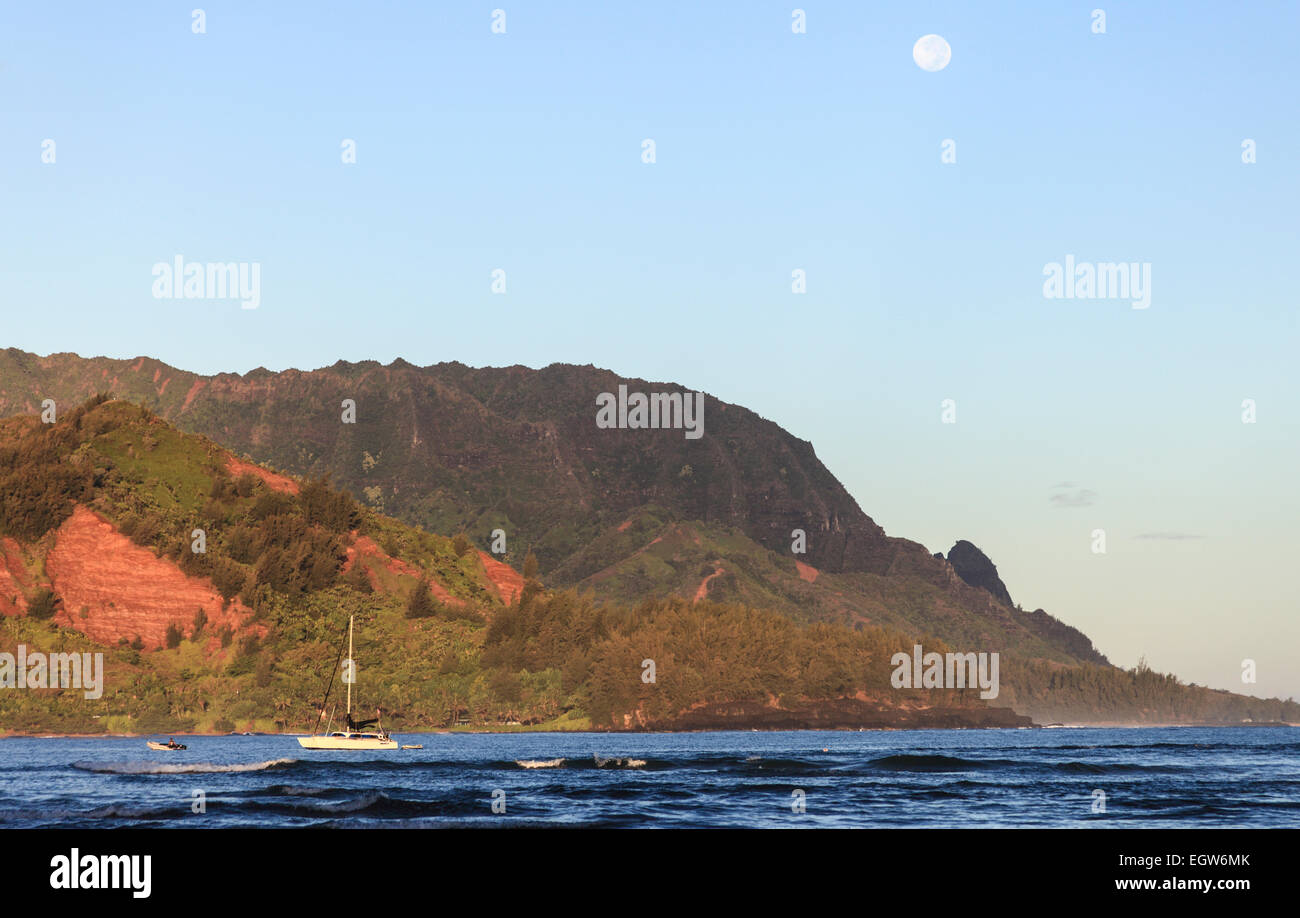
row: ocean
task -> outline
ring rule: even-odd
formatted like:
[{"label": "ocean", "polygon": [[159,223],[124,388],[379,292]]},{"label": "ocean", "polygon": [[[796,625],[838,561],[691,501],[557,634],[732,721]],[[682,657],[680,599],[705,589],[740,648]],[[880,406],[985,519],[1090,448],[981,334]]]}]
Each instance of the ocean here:
[{"label": "ocean", "polygon": [[1090,728],[841,732],[720,732],[664,734],[401,734],[397,741],[425,748],[387,752],[323,752],[303,750],[292,736],[176,737],[189,748],[176,754],[148,751],[143,738],[0,738],[0,827],[554,827],[1294,827],[1300,820],[1300,729],[1287,727],[1237,728]]}]

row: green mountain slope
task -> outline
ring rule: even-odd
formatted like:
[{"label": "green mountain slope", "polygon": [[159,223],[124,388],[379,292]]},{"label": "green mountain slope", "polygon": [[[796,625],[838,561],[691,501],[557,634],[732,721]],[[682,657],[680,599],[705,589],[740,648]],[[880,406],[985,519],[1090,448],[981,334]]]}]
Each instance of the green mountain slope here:
[{"label": "green mountain slope", "polygon": [[[817,459],[812,446],[742,407],[706,397],[704,437],[689,440],[681,430],[606,430],[595,424],[596,397],[625,383],[634,392],[682,392],[681,386],[626,379],[593,367],[555,365],[536,371],[521,367],[472,369],[456,363],[419,368],[399,360],[386,367],[369,361],[315,370],[196,376],[147,358],[126,361],[61,354],[42,358],[11,349],[0,353],[0,413],[38,410],[43,398],[72,403],[103,389],[143,402],[182,429],[203,434],[231,449],[299,475],[327,475],[369,507],[435,533],[467,532],[481,548],[489,547],[493,530],[505,531],[513,559],[523,546],[536,553],[542,574],[557,585],[572,585],[644,546],[636,530],[618,529],[644,511],[672,520],[727,527],[763,549],[790,557],[793,530],[806,532],[806,552],[798,559],[826,574],[862,574],[854,596],[882,613],[901,594],[930,597],[929,607],[893,617],[897,623],[923,632],[932,620],[956,622],[952,608],[980,616],[1005,614],[990,607],[990,593],[967,585],[948,563],[911,540],[887,537]],[[1054,621],[1006,631],[1012,643],[992,649],[1015,651],[1017,634],[1033,632],[1051,657],[1080,662],[1106,662],[1083,635]],[[342,423],[344,400],[356,403],[356,423]],[[671,595],[672,589],[622,598]]]},{"label": "green mountain slope", "polygon": [[1007,709],[988,706],[970,690],[897,692],[888,686],[889,657],[907,645],[906,636],[886,629],[798,623],[779,613],[730,604],[661,600],[628,605],[594,602],[570,592],[550,593],[534,580],[513,594],[502,566],[472,549],[465,538],[449,539],[407,526],[362,506],[324,480],[299,481],[243,463],[205,437],[181,433],[138,405],[96,397],[46,425],[30,415],[0,420],[0,572],[5,650],[22,644],[28,653],[103,652],[106,669],[102,698],[37,682],[15,687],[0,663],[0,727],[23,731],[306,729],[314,723],[315,703],[338,659],[339,641],[348,616],[357,616],[358,708],[378,708],[390,728],[412,730],[467,724],[621,728],[668,726],[712,706],[749,705],[748,721],[847,726],[1014,724],[1022,721]]},{"label": "green mountain slope", "polygon": [[[0,411],[37,411],[48,397],[64,408],[102,389],[142,401],[176,426],[298,475],[325,476],[356,499],[369,520],[385,519],[390,537],[415,545],[419,528],[445,537],[462,532],[482,552],[499,529],[508,539],[507,561],[519,566],[531,550],[548,586],[577,589],[591,606],[650,603],[649,610],[694,606],[698,597],[766,611],[803,626],[828,623],[849,630],[884,629],[897,640],[1000,653],[1009,660],[1002,677],[1018,711],[1041,719],[1164,722],[1294,719],[1292,707],[1181,685],[1168,676],[1113,668],[1081,632],[1043,612],[1014,607],[991,562],[966,542],[953,546],[958,567],[913,541],[887,536],[856,504],[807,444],[742,407],[706,397],[703,438],[689,439],[679,430],[607,430],[595,425],[596,397],[625,383],[632,391],[681,393],[680,385],[623,379],[593,367],[554,365],[541,370],[342,362],[320,370],[197,376],[144,357],[127,361],[62,354],[40,357],[11,349],[0,353]],[[806,553],[791,554],[793,530],[806,532]],[[344,423],[345,405],[355,405],[355,423]],[[586,710],[568,695],[566,711]]]},{"label": "green mountain slope", "polygon": [[[1080,633],[1057,623],[1060,630],[1050,632],[1044,625],[1050,618],[1003,605],[984,591],[959,582],[941,588],[922,578],[861,572],[824,572],[792,555],[764,548],[742,533],[723,524],[673,520],[658,508],[648,508],[598,536],[551,574],[553,582],[570,583],[601,598],[629,603],[648,595],[737,602],[756,607],[781,610],[797,620],[835,622],[854,628],[863,625],[884,626],[920,637],[938,637],[955,646],[1001,649],[1020,658],[1049,660],[1069,665],[1090,658],[1092,647]],[[1072,632],[1077,646],[1071,646],[1067,630]]]}]

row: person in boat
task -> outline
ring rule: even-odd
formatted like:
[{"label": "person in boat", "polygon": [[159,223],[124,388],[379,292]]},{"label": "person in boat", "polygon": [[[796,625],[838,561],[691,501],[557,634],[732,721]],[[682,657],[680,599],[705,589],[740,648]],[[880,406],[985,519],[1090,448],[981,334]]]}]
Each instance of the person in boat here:
[{"label": "person in boat", "polygon": [[348,714],[346,718],[348,732],[363,732],[368,728],[378,723],[378,718],[370,719],[359,721],[355,720]]},{"label": "person in boat", "polygon": [[175,737],[169,737],[169,741],[168,746],[170,748],[175,748],[176,744],[174,738]]}]

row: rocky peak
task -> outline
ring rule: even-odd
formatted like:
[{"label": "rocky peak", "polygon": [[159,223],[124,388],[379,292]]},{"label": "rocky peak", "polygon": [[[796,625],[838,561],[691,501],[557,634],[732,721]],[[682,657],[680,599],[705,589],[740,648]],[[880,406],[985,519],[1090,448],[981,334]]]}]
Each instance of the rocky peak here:
[{"label": "rocky peak", "polygon": [[985,589],[1002,603],[1009,607],[1015,606],[1005,585],[998,575],[996,566],[980,549],[969,541],[959,540],[949,551],[947,559],[962,580],[972,586]]}]

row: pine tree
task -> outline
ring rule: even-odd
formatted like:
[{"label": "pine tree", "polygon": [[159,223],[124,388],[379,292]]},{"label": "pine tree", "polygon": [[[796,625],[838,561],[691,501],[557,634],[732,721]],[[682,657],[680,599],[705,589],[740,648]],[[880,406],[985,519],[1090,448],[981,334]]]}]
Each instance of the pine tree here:
[{"label": "pine tree", "polygon": [[431,585],[427,576],[421,576],[408,600],[405,612],[407,618],[421,618],[430,617],[436,614],[437,608],[431,593]]}]

